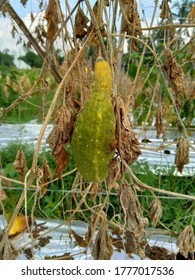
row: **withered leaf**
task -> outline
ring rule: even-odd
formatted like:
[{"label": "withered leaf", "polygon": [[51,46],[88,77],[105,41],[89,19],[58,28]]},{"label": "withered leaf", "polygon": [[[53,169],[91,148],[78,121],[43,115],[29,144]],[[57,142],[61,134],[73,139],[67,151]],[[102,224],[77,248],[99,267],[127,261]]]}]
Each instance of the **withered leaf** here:
[{"label": "withered leaf", "polygon": [[112,241],[112,245],[117,249],[117,251],[121,252],[119,251],[123,250],[125,245],[124,246],[123,239],[120,237],[116,237],[118,238],[111,237]]},{"label": "withered leaf", "polygon": [[184,79],[183,71],[182,70],[175,58],[174,58],[171,50],[170,49],[166,49],[165,53],[166,59],[166,61],[163,67],[167,75],[169,85],[172,89],[175,95],[175,102],[178,109],[180,108],[183,103],[183,98],[185,94]]},{"label": "withered leaf", "polygon": [[43,37],[47,37],[47,35],[45,31],[43,30],[44,29],[39,27],[41,26],[37,26],[35,27],[35,31],[38,41],[43,45],[45,43]]},{"label": "withered leaf", "polygon": [[178,143],[177,148],[175,159],[175,165],[176,165],[179,172],[182,173],[184,166],[184,165],[189,163],[189,142],[187,138],[184,138],[183,140]]},{"label": "withered leaf", "polygon": [[108,177],[107,178],[107,182],[108,186],[114,186],[117,179],[119,179],[121,176],[121,169],[120,162],[118,158],[119,157],[114,157],[116,158],[113,158],[110,164],[110,168]]},{"label": "withered leaf", "polygon": [[5,192],[1,187],[0,185],[0,202],[6,199],[7,197]]},{"label": "withered leaf", "polygon": [[98,1],[97,0],[93,7],[93,11],[97,21],[99,27],[101,32],[102,36],[106,36],[106,33],[103,20],[102,17],[102,10],[100,6],[100,2]]},{"label": "withered leaf", "polygon": [[52,173],[51,171],[46,157],[44,155],[42,170],[43,168],[43,182],[46,183],[48,179],[51,180],[52,178]]},{"label": "withered leaf", "polygon": [[70,233],[69,234],[70,236],[73,235],[77,243],[80,247],[82,247],[86,248],[88,246],[88,242],[81,236],[77,234],[74,230],[71,229]]},{"label": "withered leaf", "polygon": [[169,18],[170,10],[168,2],[172,2],[169,0],[162,0],[162,2],[160,6],[161,11],[160,16],[162,19],[167,19]]},{"label": "withered leaf", "polygon": [[152,222],[152,226],[155,227],[158,221],[161,219],[162,215],[162,206],[160,200],[157,198],[153,199],[153,200],[149,206],[149,217]]},{"label": "withered leaf", "polygon": [[136,52],[140,51],[139,50],[137,42],[137,40],[133,39],[131,39],[130,42],[130,49]]},{"label": "withered leaf", "polygon": [[97,209],[97,212],[92,215],[88,229],[85,235],[85,239],[89,245],[92,240],[93,236],[97,227],[97,226],[101,225],[102,219],[105,219],[106,218],[106,214],[102,211],[98,211]]},{"label": "withered leaf", "polygon": [[60,178],[62,176],[59,174],[65,170],[66,166],[68,163],[68,153],[64,147],[62,147],[61,150],[62,151],[58,154],[54,154],[55,159],[57,164],[55,171],[55,175]]},{"label": "withered leaf", "polygon": [[55,172],[57,177],[59,177],[61,172],[65,169],[68,162],[68,153],[66,150],[66,145],[70,140],[71,135],[73,128],[74,120],[73,115],[70,110],[67,106],[63,106],[58,110],[54,124],[54,126],[48,137],[46,141],[46,143],[48,143],[52,149],[52,153],[56,161],[57,165]]},{"label": "withered leaf", "polygon": [[[121,5],[121,11],[123,16],[122,19],[121,31],[122,33],[126,32],[129,35],[137,37],[138,36],[142,36],[142,30],[140,18],[137,7],[137,2],[134,0],[131,0],[127,1],[120,1]],[[139,50],[137,46],[137,41],[135,41],[134,38],[130,44],[130,47],[132,47],[132,50],[136,51]]]},{"label": "withered leaf", "polygon": [[16,33],[18,33],[17,28],[13,25],[11,33],[13,38],[15,38]]},{"label": "withered leaf", "polygon": [[31,12],[30,16],[31,18],[31,23],[33,23],[35,19],[35,17],[33,13]]},{"label": "withered leaf", "polygon": [[140,154],[141,154],[141,150],[139,146],[139,143],[132,128],[128,109],[126,105],[120,97],[118,95],[117,100],[117,110],[119,115],[117,119],[117,127],[118,127],[117,131],[120,131],[117,136],[118,144],[118,148],[121,158],[126,161],[127,164],[131,164],[136,161]]},{"label": "withered leaf", "polygon": [[136,193],[129,187],[124,183],[120,185],[119,193],[120,205],[121,205],[125,215],[125,236],[131,247],[131,252],[136,253],[142,258],[146,257],[145,256],[144,249],[147,244],[145,240],[146,236],[146,226],[148,225],[148,221],[147,219],[143,217],[143,215],[139,201]]},{"label": "withered leaf", "polygon": [[25,155],[21,147],[18,151],[14,162],[13,165],[16,171],[19,173],[21,180],[24,180],[25,176],[25,171],[28,169],[27,166]]},{"label": "withered leaf", "polygon": [[89,20],[85,14],[84,14],[83,10],[79,7],[76,14],[75,19],[75,30],[76,38],[83,39],[87,33],[87,24]]},{"label": "withered leaf", "polygon": [[41,184],[45,184],[44,185],[41,189],[41,196],[42,198],[45,194],[47,190],[47,181],[52,179],[52,173],[51,171],[46,157],[44,156],[42,168],[43,172],[43,176],[41,180]]},{"label": "withered leaf", "polygon": [[70,109],[66,106],[62,106],[57,112],[54,124],[54,126],[47,139],[47,142],[51,147],[54,153],[59,153],[61,149],[61,145],[68,143],[70,140],[71,134],[73,129],[74,121],[73,115]]},{"label": "withered leaf", "polygon": [[56,256],[57,255],[49,256],[45,256],[45,260],[57,260],[55,259],[62,260],[73,260],[75,259],[71,256],[71,252],[67,252],[69,253],[65,253],[59,256],[60,255]]},{"label": "withered leaf", "polygon": [[[106,29],[105,31],[105,26],[102,17],[102,10],[101,3],[100,1],[96,1],[93,7],[93,12],[98,26],[102,36],[105,37],[107,36]],[[91,44],[94,48],[95,47],[99,46],[99,39],[97,35],[95,34],[90,42],[90,46]],[[94,26],[92,19],[90,25],[88,29],[88,33],[92,31],[91,30],[95,27]]]},{"label": "withered leaf", "polygon": [[155,124],[157,132],[157,138],[159,138],[162,133],[163,137],[163,139],[165,142],[167,137],[166,129],[163,122],[163,118],[165,115],[166,109],[165,109],[161,106],[159,106],[156,110],[156,122]]},{"label": "withered leaf", "polygon": [[188,253],[193,254],[195,250],[195,244],[194,237],[195,239],[194,232],[192,225],[189,225],[184,228],[184,229],[180,234],[177,239],[177,241],[176,243],[178,247],[181,254],[186,258],[188,257]]},{"label": "withered leaf", "polygon": [[170,251],[165,248],[156,246],[151,246],[147,245],[146,248],[146,256],[152,260],[175,260],[175,253],[171,253]]},{"label": "withered leaf", "polygon": [[59,23],[58,16],[58,11],[59,9],[58,4],[56,0],[49,0],[49,1],[45,14],[45,18],[47,21],[47,36],[50,41],[50,43],[52,46],[54,41],[55,41],[58,30],[58,21]]},{"label": "withered leaf", "polygon": [[[17,256],[18,253],[14,248],[9,238],[6,238],[5,242],[1,250],[0,251],[0,260],[15,260]],[[2,240],[4,236],[4,235],[3,231],[0,228],[0,245]]]},{"label": "withered leaf", "polygon": [[113,246],[120,252],[121,250],[125,250],[125,252],[130,258],[132,254],[132,248],[130,240],[128,240],[127,234],[125,234],[126,238],[123,238],[119,237],[115,238],[111,237]]},{"label": "withered leaf", "polygon": [[195,3],[193,3],[190,11],[187,16],[188,22],[191,23],[195,23]]},{"label": "withered leaf", "polygon": [[106,218],[103,221],[101,226],[95,239],[94,246],[93,244],[92,256],[93,256],[95,260],[110,260],[112,256],[113,253],[112,240],[108,232],[108,222]]},{"label": "withered leaf", "polygon": [[28,1],[29,0],[20,0],[20,1],[23,5],[24,7]]}]

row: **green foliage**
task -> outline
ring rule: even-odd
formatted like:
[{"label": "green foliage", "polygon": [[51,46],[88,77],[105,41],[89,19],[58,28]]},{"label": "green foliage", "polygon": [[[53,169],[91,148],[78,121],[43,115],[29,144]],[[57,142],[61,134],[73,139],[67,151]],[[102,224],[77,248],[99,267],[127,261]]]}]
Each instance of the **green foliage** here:
[{"label": "green foliage", "polygon": [[15,67],[14,60],[14,56],[9,54],[8,51],[9,50],[4,50],[2,53],[0,50],[0,65],[2,66],[11,67]]},{"label": "green foliage", "polygon": [[[43,92],[42,83],[32,93],[29,97],[21,102],[15,107],[11,110],[6,113],[6,121],[15,123],[17,121],[23,122],[27,122],[33,119],[38,119],[36,120],[41,121],[43,117],[43,111],[45,116],[50,105],[51,101],[53,97],[53,93],[56,87],[56,83],[54,79],[50,73],[45,78],[47,84],[47,88],[46,92]],[[14,68],[0,67],[0,108],[4,108],[8,107],[16,100],[22,95],[28,92],[39,77],[40,73],[40,69],[27,69],[23,70]]]},{"label": "green foliage", "polygon": [[182,3],[179,2],[181,1],[176,1],[173,3],[173,7],[171,7],[177,10],[177,12],[172,14],[174,15],[173,16],[177,17],[179,19],[179,23],[182,24],[184,24],[186,21],[187,16],[190,11],[193,4],[194,4],[194,0],[182,0]]},{"label": "green foliage", "polygon": [[[75,209],[76,205],[71,192],[72,185],[75,178],[75,173],[65,177],[61,180],[56,181],[48,185],[46,194],[41,198],[38,192],[36,195],[35,189],[30,188],[28,192],[27,198],[28,214],[33,210],[34,216],[51,219],[61,219],[68,218],[70,209]],[[152,169],[147,162],[136,162],[131,167],[138,178],[146,184],[151,186],[169,191],[181,193],[183,194],[194,195],[194,177],[177,177],[174,175],[175,171],[175,166],[167,166],[167,168],[161,170],[160,166],[156,166]],[[195,202],[159,194],[158,197],[160,199],[163,209],[163,215],[161,219],[162,224],[156,225],[163,228],[163,224],[170,229],[175,231],[179,231],[187,225],[191,223],[195,226],[195,221],[193,217],[195,209]],[[1,166],[4,171],[4,174],[13,179],[18,180],[19,176],[15,170],[13,164],[17,151],[20,147],[20,143],[13,143],[0,149],[1,162]],[[7,218],[11,217],[16,204],[23,190],[23,186],[16,183],[12,183],[12,188],[6,188],[5,190],[7,198],[3,203],[4,208]],[[109,219],[112,219],[114,215],[120,215],[121,211],[119,207],[116,190],[112,188],[112,193],[116,193],[116,195],[110,195],[108,205],[106,209],[107,215]],[[148,217],[148,207],[154,197],[152,192],[148,191],[138,191],[139,199],[144,211],[144,215]],[[46,150],[39,153],[39,166],[42,166],[43,158],[45,155],[53,175],[56,164],[50,152]],[[26,157],[28,168],[31,166],[34,151],[34,147],[30,145],[23,145],[22,147]],[[69,153],[69,162],[66,168],[67,173],[75,168],[72,152],[70,146],[66,146]],[[92,207],[94,203],[88,195],[87,200],[88,207]],[[79,220],[83,220],[82,212],[78,212],[75,217]],[[107,189],[106,183],[102,185],[102,191]],[[85,210],[85,215],[90,217],[91,213]],[[100,197],[97,195],[97,203],[100,203]],[[129,176],[127,173],[125,176],[127,180],[129,180]],[[24,205],[21,211],[24,212]],[[2,209],[0,207],[0,213],[2,213]],[[102,199],[105,199],[104,194]],[[65,211],[68,211],[65,216]]]},{"label": "green foliage", "polygon": [[[182,177],[178,176],[175,176],[175,171],[176,167],[172,166],[167,166],[167,168],[163,168],[162,171],[160,166],[154,166],[153,169],[149,166],[148,162],[144,161],[145,162],[137,162],[131,166],[133,170],[141,181],[148,185],[168,191],[191,195],[194,195],[194,183],[195,177],[186,176]],[[166,195],[159,194],[158,198],[160,199],[163,209],[163,215],[161,219],[162,224],[158,226],[163,228],[162,223],[170,229],[174,231],[179,231],[192,222],[195,227],[195,220],[193,220],[194,213],[195,209],[195,202],[189,201]],[[144,193],[142,192],[139,193],[141,205],[142,205],[146,216],[148,214],[148,207],[153,199],[153,194],[149,191],[145,191]]]},{"label": "green foliage", "polygon": [[24,62],[32,68],[41,68],[42,66],[43,61],[42,61],[41,57],[33,52],[34,51],[28,50],[26,54],[24,56],[20,56],[18,59],[23,61]]},{"label": "green foliage", "polygon": [[[71,193],[67,194],[67,193],[63,191],[65,185],[66,191],[70,190],[75,176],[74,173],[61,180],[52,183],[48,185],[46,195],[41,198],[39,193],[36,194],[35,189],[30,188],[27,195],[28,207],[28,213],[31,213],[33,208],[33,212],[36,217],[62,219],[64,218],[63,213],[64,209],[70,209],[71,197]],[[4,147],[1,147],[0,152],[0,160],[1,170],[4,175],[15,180],[20,180],[19,175],[14,168],[13,165],[17,152],[21,146],[23,150],[26,158],[28,168],[31,168],[34,151],[34,145],[22,145],[18,142],[14,142]],[[18,184],[13,182],[11,188],[6,188],[5,190],[7,198],[3,201],[4,215],[9,219],[12,215],[19,198],[23,190],[23,185]],[[44,155],[46,157],[54,178],[54,174],[56,163],[50,151],[45,150],[40,152],[38,160],[38,166],[42,167]],[[69,153],[69,162],[66,168],[67,172],[75,168],[72,153],[68,145],[67,149]],[[0,212],[2,215],[3,211],[0,205]],[[24,212],[24,205],[21,211]],[[35,204],[36,206],[34,210]]]}]

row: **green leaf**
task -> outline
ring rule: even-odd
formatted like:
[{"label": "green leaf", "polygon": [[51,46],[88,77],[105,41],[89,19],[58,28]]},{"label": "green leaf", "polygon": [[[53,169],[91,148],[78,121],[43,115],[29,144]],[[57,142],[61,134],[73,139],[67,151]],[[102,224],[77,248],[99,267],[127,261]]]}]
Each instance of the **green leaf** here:
[{"label": "green leaf", "polygon": [[131,77],[129,78],[133,78],[134,79],[136,75],[137,70],[137,66],[134,62],[133,64],[129,64],[128,73],[128,75]]}]

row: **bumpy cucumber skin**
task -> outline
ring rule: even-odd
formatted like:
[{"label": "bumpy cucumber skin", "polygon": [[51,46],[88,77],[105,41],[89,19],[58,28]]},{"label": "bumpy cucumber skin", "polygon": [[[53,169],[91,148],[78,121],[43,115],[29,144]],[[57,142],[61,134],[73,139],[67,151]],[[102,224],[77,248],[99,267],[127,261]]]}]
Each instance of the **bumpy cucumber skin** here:
[{"label": "bumpy cucumber skin", "polygon": [[102,182],[107,177],[109,169],[110,162],[113,157],[114,153],[111,148],[113,140],[115,139],[115,135],[116,121],[111,97],[112,91],[112,78],[110,66],[105,60],[96,62],[95,68],[95,80],[93,84],[88,98],[81,113],[78,115],[73,133],[71,142],[75,163],[80,173],[84,178],[86,180],[90,182]]}]

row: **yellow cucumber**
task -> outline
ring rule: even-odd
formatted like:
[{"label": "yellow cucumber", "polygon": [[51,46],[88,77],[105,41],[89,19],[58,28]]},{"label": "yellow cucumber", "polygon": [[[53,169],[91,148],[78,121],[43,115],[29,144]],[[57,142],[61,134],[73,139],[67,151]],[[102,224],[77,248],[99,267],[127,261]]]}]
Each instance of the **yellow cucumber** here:
[{"label": "yellow cucumber", "polygon": [[114,154],[112,147],[112,143],[115,138],[115,133],[116,123],[113,104],[112,103],[112,75],[110,67],[106,61],[102,59],[97,61],[95,65],[95,78],[88,98],[82,110],[77,117],[75,124],[74,130],[72,135],[71,144],[73,152],[73,156],[77,167],[80,173],[87,181],[94,182],[102,182],[107,177],[109,169],[110,162]]}]

